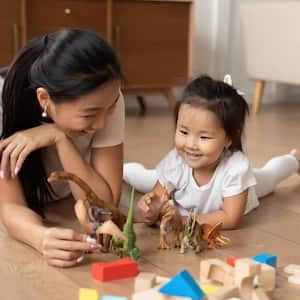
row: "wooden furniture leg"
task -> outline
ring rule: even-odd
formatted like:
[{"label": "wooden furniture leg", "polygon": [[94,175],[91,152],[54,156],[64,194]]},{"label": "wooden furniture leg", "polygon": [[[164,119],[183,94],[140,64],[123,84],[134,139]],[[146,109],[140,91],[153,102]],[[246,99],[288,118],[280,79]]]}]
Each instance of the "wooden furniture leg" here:
[{"label": "wooden furniture leg", "polygon": [[147,107],[143,96],[139,95],[136,96],[136,97],[139,104],[140,110],[139,114],[142,115],[144,115],[146,111]]},{"label": "wooden furniture leg", "polygon": [[253,99],[252,112],[255,114],[259,111],[260,107],[261,99],[263,94],[265,83],[265,81],[263,80],[256,80],[255,85],[254,97]]},{"label": "wooden furniture leg", "polygon": [[176,105],[176,99],[171,89],[172,88],[168,88],[163,91],[163,93],[167,99],[169,107],[172,111],[175,109]]}]

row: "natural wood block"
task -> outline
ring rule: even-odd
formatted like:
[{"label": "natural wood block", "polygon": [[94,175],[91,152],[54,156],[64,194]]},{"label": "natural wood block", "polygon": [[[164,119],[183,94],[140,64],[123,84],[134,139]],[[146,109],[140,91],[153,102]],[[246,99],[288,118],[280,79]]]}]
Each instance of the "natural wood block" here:
[{"label": "natural wood block", "polygon": [[260,264],[256,262],[252,259],[246,258],[242,258],[244,259],[240,259],[236,260],[235,264],[234,273],[235,280],[235,284],[239,286],[244,278],[249,277],[253,277],[253,280],[255,276],[260,274],[261,270],[261,264]]},{"label": "natural wood block", "polygon": [[137,292],[146,290],[150,289],[154,287],[156,283],[156,276],[154,273],[150,273],[142,272],[140,273],[139,273],[135,280],[135,284],[134,291]]},{"label": "natural wood block", "polygon": [[230,286],[234,284],[234,271],[233,267],[232,267],[223,261],[219,259],[210,259],[206,260],[202,260],[200,263],[200,282],[204,283],[207,282],[215,281],[223,284],[226,286]]},{"label": "natural wood block", "polygon": [[261,272],[258,276],[259,287],[261,288],[265,291],[270,291],[274,290],[275,286],[276,278],[276,269],[270,266],[265,264],[261,264]]}]

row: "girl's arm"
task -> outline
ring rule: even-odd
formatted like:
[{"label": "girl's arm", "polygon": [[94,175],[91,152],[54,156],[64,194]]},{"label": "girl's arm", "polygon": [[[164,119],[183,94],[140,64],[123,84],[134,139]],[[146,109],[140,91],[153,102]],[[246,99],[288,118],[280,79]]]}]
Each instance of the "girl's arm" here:
[{"label": "girl's arm", "polygon": [[144,218],[149,224],[153,224],[158,221],[160,211],[163,204],[163,202],[167,200],[169,196],[169,193],[165,187],[163,187],[158,180],[152,190],[141,197],[138,202],[138,206],[141,210]]},{"label": "girl's arm", "polygon": [[[118,205],[120,199],[122,179],[123,155],[123,144],[115,146],[103,148],[96,148],[92,150],[91,159],[91,163],[86,162],[86,161],[69,138],[65,136],[65,137],[58,141],[56,144],[58,155],[64,170],[75,174],[88,183],[90,186],[99,197],[104,200]],[[71,190],[75,199],[83,199],[85,196],[83,191],[78,186],[73,183],[70,183]]]},{"label": "girl's arm", "polygon": [[95,249],[89,243],[85,242],[86,236],[78,233],[71,229],[53,228],[49,228],[45,227],[40,216],[30,209],[27,205],[23,194],[21,185],[18,178],[13,179],[0,179],[0,219],[9,234],[15,238],[29,245],[39,251],[45,258],[49,265],[64,267],[74,266],[84,251]]},{"label": "girl's arm", "polygon": [[197,220],[199,224],[206,223],[214,225],[218,222],[222,222],[223,224],[222,229],[233,229],[237,228],[244,213],[247,201],[248,189],[247,190],[238,195],[227,197],[223,199],[223,206],[221,210],[214,211],[206,214],[197,214]]}]

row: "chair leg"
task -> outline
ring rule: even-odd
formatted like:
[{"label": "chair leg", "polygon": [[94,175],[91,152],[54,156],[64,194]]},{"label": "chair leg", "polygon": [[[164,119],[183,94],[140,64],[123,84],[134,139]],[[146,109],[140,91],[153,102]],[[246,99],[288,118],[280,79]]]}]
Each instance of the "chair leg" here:
[{"label": "chair leg", "polygon": [[147,109],[147,107],[143,96],[137,95],[136,97],[139,104],[140,109],[139,113],[141,116],[144,115]]},{"label": "chair leg", "polygon": [[163,92],[164,94],[167,99],[169,107],[172,111],[175,109],[176,105],[176,99],[170,87],[169,89],[165,89]]},{"label": "chair leg", "polygon": [[254,97],[253,100],[252,111],[254,114],[258,113],[258,112],[260,108],[261,101],[264,89],[265,83],[265,81],[263,80],[256,80],[255,85]]}]

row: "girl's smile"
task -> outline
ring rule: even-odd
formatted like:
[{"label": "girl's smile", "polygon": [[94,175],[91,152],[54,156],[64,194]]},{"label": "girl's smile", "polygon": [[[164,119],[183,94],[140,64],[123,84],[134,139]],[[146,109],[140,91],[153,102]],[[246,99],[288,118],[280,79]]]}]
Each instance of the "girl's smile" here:
[{"label": "girl's smile", "polygon": [[194,169],[195,172],[199,171],[213,173],[224,150],[230,146],[231,142],[216,115],[211,111],[207,110],[202,107],[197,107],[187,104],[181,106],[178,116],[175,138],[175,146],[178,152],[190,167]]}]

